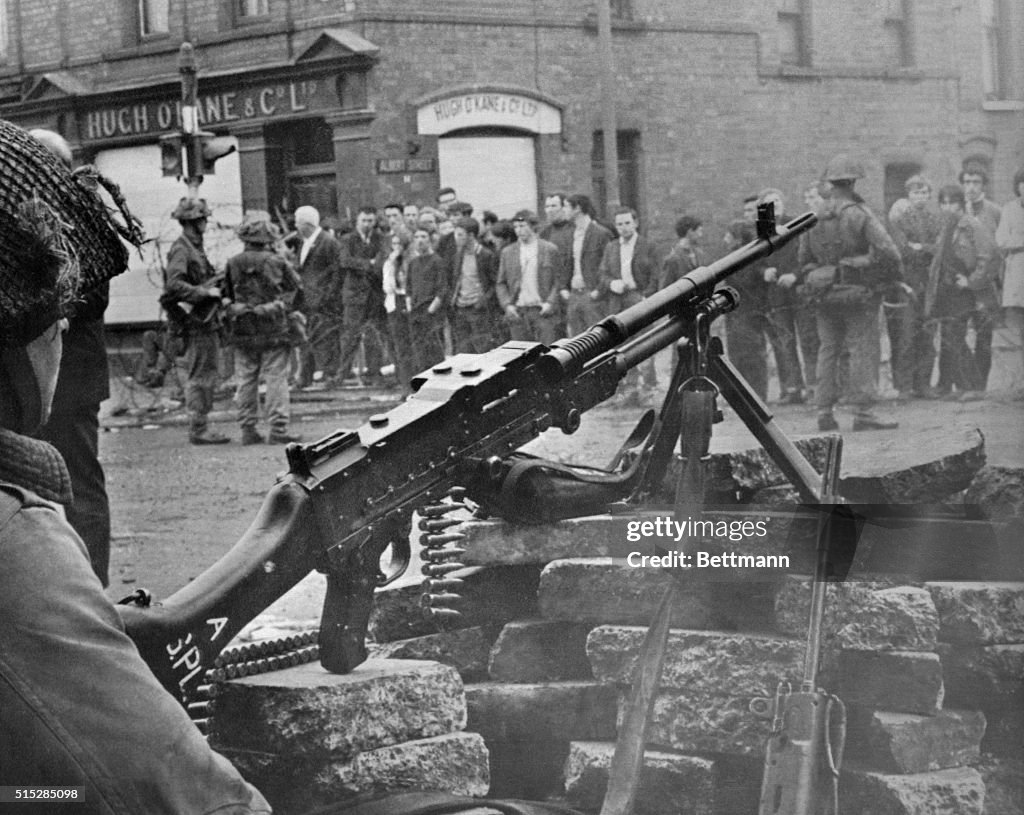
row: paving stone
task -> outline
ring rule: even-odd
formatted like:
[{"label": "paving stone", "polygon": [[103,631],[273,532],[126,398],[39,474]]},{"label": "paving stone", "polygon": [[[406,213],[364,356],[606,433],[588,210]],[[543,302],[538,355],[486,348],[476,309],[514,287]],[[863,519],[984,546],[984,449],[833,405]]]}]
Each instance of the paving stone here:
[{"label": "paving stone", "polygon": [[591,680],[592,676],[585,648],[587,635],[591,626],[584,624],[534,620],[513,622],[504,626],[491,651],[488,670],[490,678],[497,681],[530,683],[578,679]]},{"label": "paving stone", "polygon": [[222,751],[265,795],[278,815],[303,815],[313,809],[337,803],[358,795],[391,793],[413,790],[438,790],[460,795],[484,796],[489,788],[488,753],[482,738],[474,733],[452,733],[361,752],[344,761],[329,756],[301,759],[289,753],[280,754],[228,749]]},{"label": "paving stone", "polygon": [[[922,588],[909,586],[876,589],[862,583],[830,583],[828,587],[822,636],[822,646],[830,661],[834,661],[839,649],[920,651],[933,652],[937,644],[939,625],[938,615],[929,592]],[[781,581],[775,598],[775,621],[780,633],[803,638],[807,634],[812,586],[810,578],[790,575]]]},{"label": "paving stone", "polygon": [[838,661],[838,696],[847,704],[878,710],[934,716],[942,707],[944,692],[941,662],[937,653],[904,652],[880,652],[847,650],[840,653]]},{"label": "paving stone", "polygon": [[1007,758],[1021,757],[1021,746],[1024,742],[1024,645],[969,646],[941,644],[939,649],[947,692],[947,702],[950,706],[981,710],[986,716],[987,726],[982,745],[983,751]]},{"label": "paving stone", "polygon": [[403,660],[369,660],[349,674],[331,674],[315,663],[222,683],[217,699],[214,733],[211,742],[222,747],[256,750],[300,757],[328,755],[335,760],[347,760],[360,752],[463,729],[467,720],[463,685],[455,669],[434,663]]},{"label": "paving stone", "polygon": [[1000,519],[1019,518],[1024,517],[1024,468],[1015,468],[986,465],[977,472],[966,492],[964,499],[965,504],[979,506],[985,517]]},{"label": "paving stone", "polygon": [[[661,690],[683,691],[695,704],[722,696],[753,698],[773,694],[780,681],[798,682],[802,666],[804,643],[798,640],[776,636],[720,632],[671,630],[660,685]],[[587,644],[587,651],[595,677],[600,681],[622,685],[630,685],[647,629],[642,627],[601,626],[590,632]]]},{"label": "paving stone", "polygon": [[[715,792],[714,762],[708,759],[660,751],[645,751],[635,805],[636,815],[710,815],[714,812]],[[608,775],[615,747],[615,743],[575,741],[571,743],[565,767],[565,794],[570,804],[589,810],[599,810],[607,789]]]},{"label": "paving stone", "polygon": [[404,640],[398,640],[373,646],[374,658],[426,660],[448,665],[456,669],[464,682],[484,680],[487,676],[487,669],[490,651],[498,632],[497,627],[476,627],[442,632]]},{"label": "paving stone", "polygon": [[985,792],[984,780],[975,769],[962,767],[908,775],[897,775],[851,770],[844,770],[840,781],[840,812],[862,815],[982,815]]},{"label": "paving stone", "polygon": [[1011,759],[986,755],[974,766],[982,775],[986,789],[983,815],[1022,815],[1024,811],[1024,761],[1019,756],[1018,750],[1018,757]]},{"label": "paving stone", "polygon": [[879,438],[876,444],[844,457],[840,492],[847,501],[868,504],[909,504],[941,501],[969,487],[974,477],[985,463],[984,438],[978,430],[958,430],[923,446],[914,434],[896,433]]},{"label": "paving stone", "polygon": [[[609,558],[575,558],[555,561],[547,565],[541,573],[538,597],[541,614],[546,619],[631,625],[644,625],[649,623],[664,593],[673,577],[661,569],[635,568]],[[672,626],[684,628],[705,628],[713,623],[713,602],[711,584],[695,582],[678,595],[672,617]]]},{"label": "paving stone", "polygon": [[866,767],[885,773],[920,773],[975,763],[980,754],[980,744],[985,731],[985,717],[980,711],[965,711],[943,710],[932,716],[863,710],[850,707],[846,748],[848,757],[858,760]]},{"label": "paving stone", "polygon": [[932,596],[939,614],[941,640],[984,645],[991,644],[1024,643],[1024,582],[931,582],[926,585]]},{"label": "paving stone", "polygon": [[489,740],[530,741],[610,740],[615,738],[616,691],[613,687],[589,681],[565,681],[548,683],[520,684],[492,682],[466,685],[466,700],[468,716],[466,729],[479,733]]},{"label": "paving stone", "polygon": [[[500,625],[520,617],[538,615],[536,597],[540,571],[537,566],[514,566],[516,567],[474,568],[460,574],[465,584],[459,591],[463,599],[458,605],[463,617],[447,626],[451,628],[467,628],[489,625]],[[368,627],[368,637],[377,642],[387,642],[438,633],[438,625],[424,616],[421,603],[422,589],[417,584],[397,588],[380,590],[376,593]]]}]

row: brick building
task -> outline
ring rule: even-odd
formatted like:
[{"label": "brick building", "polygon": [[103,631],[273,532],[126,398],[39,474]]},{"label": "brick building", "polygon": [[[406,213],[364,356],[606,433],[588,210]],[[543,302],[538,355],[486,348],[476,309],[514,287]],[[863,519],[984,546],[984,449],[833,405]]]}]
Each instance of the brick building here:
[{"label": "brick building", "polygon": [[[521,206],[540,207],[544,190],[589,191],[601,199],[603,179],[596,15],[592,2],[454,0],[5,0],[0,5],[0,114],[23,125],[53,127],[70,139],[78,154],[120,182],[152,234],[165,244],[178,231],[168,216],[184,186],[160,175],[159,136],[178,128],[178,48],[186,39],[197,47],[201,122],[208,131],[237,138],[238,152],[221,160],[201,188],[222,224],[236,223],[244,207],[286,211],[306,202],[343,217],[365,203],[432,201],[439,186],[450,185],[477,207],[506,216]],[[829,156],[844,150],[865,161],[864,195],[879,208],[900,195],[905,177],[922,169],[939,184],[953,179],[965,158],[980,157],[993,169],[993,198],[1008,199],[1011,176],[1024,160],[1024,6],[1016,0],[896,0],[851,4],[830,0],[690,0],[612,0],[622,200],[637,207],[651,236],[668,242],[673,221],[683,211],[699,213],[715,228],[734,216],[744,195],[774,185],[796,203],[805,182],[817,177]],[[159,253],[152,246],[115,285],[109,321],[135,323],[158,319]],[[233,251],[229,231],[210,238],[214,255]]]}]

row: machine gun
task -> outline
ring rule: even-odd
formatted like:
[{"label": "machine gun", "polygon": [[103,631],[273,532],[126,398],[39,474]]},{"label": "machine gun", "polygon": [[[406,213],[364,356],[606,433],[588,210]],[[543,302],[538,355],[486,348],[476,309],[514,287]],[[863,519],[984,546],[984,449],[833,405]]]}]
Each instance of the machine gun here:
[{"label": "machine gun", "polygon": [[[699,268],[640,303],[607,318],[573,338],[547,345],[512,341],[485,354],[456,356],[413,378],[414,395],[390,411],[373,417],[356,431],[338,431],[314,443],[287,446],[288,468],[269,492],[254,522],[229,552],[197,578],[160,603],[134,602],[120,607],[127,631],[162,684],[185,705],[202,697],[199,689],[219,653],[242,627],[314,569],[327,573],[327,588],[319,635],[319,658],[325,668],[338,674],[350,671],[367,659],[365,637],[375,590],[396,580],[405,570],[411,558],[409,539],[413,514],[445,498],[454,487],[480,485],[497,494],[508,475],[507,456],[553,426],[571,434],[579,427],[582,413],[612,396],[626,371],[687,335],[690,327],[736,308],[736,293],[718,287],[732,274],[770,253],[817,223],[811,212],[763,233],[760,237],[709,266]],[[456,568],[443,549],[427,550],[425,569],[443,591],[449,573]],[[435,544],[444,544],[446,520],[429,511],[420,513]],[[392,553],[385,572],[381,559],[389,547]]]}]

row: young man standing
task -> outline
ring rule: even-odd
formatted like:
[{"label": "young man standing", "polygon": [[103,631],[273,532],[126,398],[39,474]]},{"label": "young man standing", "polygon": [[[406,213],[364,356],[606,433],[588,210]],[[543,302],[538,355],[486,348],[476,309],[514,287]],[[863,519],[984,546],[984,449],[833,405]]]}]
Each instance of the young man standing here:
[{"label": "young man standing", "polygon": [[605,228],[593,220],[594,209],[589,197],[575,193],[568,198],[569,213],[574,226],[572,248],[571,278],[563,284],[561,295],[566,304],[566,314],[567,330],[570,336],[575,336],[602,319],[606,315],[598,282],[598,269],[605,248],[612,236]]},{"label": "young man standing", "polygon": [[539,218],[530,210],[520,210],[513,216],[513,225],[517,238],[516,242],[507,245],[501,252],[496,290],[499,303],[504,312],[512,339],[552,344],[558,337],[558,305],[559,301],[558,268],[558,249],[554,244],[539,238],[536,233]]},{"label": "young man standing", "polygon": [[446,293],[447,269],[441,258],[434,252],[430,231],[425,227],[418,227],[413,235],[414,257],[408,262],[406,286],[408,301],[409,332],[415,359],[415,373],[419,373],[443,361],[445,357],[443,341],[444,314],[443,309]]},{"label": "young man standing", "polygon": [[493,324],[497,310],[495,287],[497,275],[497,257],[478,241],[479,226],[476,220],[470,217],[462,217],[456,221],[454,236],[457,249],[452,268],[450,301],[454,352],[459,353],[483,353],[493,348]]}]

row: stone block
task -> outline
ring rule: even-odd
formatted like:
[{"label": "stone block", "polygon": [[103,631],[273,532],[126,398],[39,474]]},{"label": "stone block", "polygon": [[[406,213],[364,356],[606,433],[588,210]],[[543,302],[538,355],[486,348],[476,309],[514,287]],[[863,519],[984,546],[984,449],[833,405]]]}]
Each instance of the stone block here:
[{"label": "stone block", "polygon": [[925,585],[931,593],[939,615],[940,637],[943,641],[984,645],[997,644],[1024,643],[1024,582],[933,582]]},{"label": "stone block", "polygon": [[467,729],[482,734],[487,740],[528,741],[611,740],[615,738],[616,691],[612,687],[588,681],[567,681],[535,684],[489,683],[466,685]]},{"label": "stone block", "polygon": [[847,755],[867,768],[885,773],[919,773],[971,764],[979,758],[981,741],[985,731],[985,717],[981,712],[944,710],[932,716],[863,710],[850,708],[848,722]]},{"label": "stone block", "polygon": [[358,753],[412,740],[431,737],[462,729],[467,721],[462,682],[454,668],[433,663],[401,660],[369,660],[347,675],[327,673],[317,662],[223,683],[217,698],[212,743],[217,747],[255,750],[296,757],[330,756],[334,760],[349,760]]},{"label": "stone block", "polygon": [[[802,665],[804,643],[793,639],[767,635],[679,630],[671,630],[660,683],[662,691],[680,691],[696,705],[723,696],[752,698],[773,694],[780,681],[798,682]],[[587,651],[595,677],[600,681],[624,686],[631,684],[647,628],[618,626],[600,626],[589,633]]]},{"label": "stone block", "polygon": [[975,769],[963,767],[909,775],[895,775],[844,769],[840,781],[840,812],[876,815],[982,815],[985,795],[985,785],[981,776]]},{"label": "stone block", "polygon": [[985,448],[983,435],[976,429],[966,430],[960,429],[940,437],[930,438],[926,446],[912,433],[897,433],[878,438],[877,443],[844,456],[840,492],[848,501],[866,504],[908,504],[938,502],[968,488],[977,473],[985,463]]},{"label": "stone block", "polygon": [[450,733],[359,753],[344,761],[330,756],[300,758],[288,753],[281,754],[227,749],[222,751],[246,777],[258,786],[279,815],[298,815],[357,796],[416,790],[438,790],[460,795],[482,796],[487,794],[490,782],[487,750],[482,737],[472,733]]},{"label": "stone block", "polygon": [[[541,570],[535,566],[517,566],[502,568],[472,568],[458,574],[465,582],[459,592],[463,599],[458,606],[463,616],[448,627],[452,628],[467,628],[490,625],[500,625],[520,617],[537,615],[536,594]],[[438,625],[424,616],[421,603],[422,589],[418,584],[381,590],[376,593],[368,627],[369,638],[380,643],[438,633]]]},{"label": "stone block", "polygon": [[[770,731],[770,721],[753,714],[749,709],[750,696],[737,696],[724,689],[722,693],[697,699],[678,691],[662,692],[657,695],[652,709],[647,738],[649,747],[676,751],[686,754],[703,754],[707,753],[761,757]],[[630,700],[624,689],[620,695],[618,723],[620,727]]]},{"label": "stone block", "polygon": [[941,662],[937,653],[904,652],[880,652],[847,650],[840,653],[838,661],[838,695],[845,703],[875,710],[884,710],[901,713],[914,713],[927,716],[936,714],[942,707],[944,692]]},{"label": "stone block", "polygon": [[1019,758],[1024,740],[1024,645],[967,646],[942,644],[940,650],[948,702],[951,706],[982,710],[988,722],[982,745],[983,751],[1007,758]]},{"label": "stone block", "polygon": [[442,632],[409,639],[392,641],[374,646],[373,651],[374,658],[424,660],[436,662],[455,668],[464,682],[479,681],[486,678],[491,647],[497,635],[497,629],[492,627],[476,627]]},{"label": "stone block", "polygon": [[592,676],[585,648],[590,625],[536,620],[511,622],[503,628],[490,653],[488,673],[495,681],[531,683],[579,679],[590,680]]},{"label": "stone block", "polygon": [[974,766],[982,775],[986,789],[983,815],[1022,815],[1024,811],[1024,763],[1018,753],[1018,758],[1008,759],[986,755]]},{"label": "stone block", "polygon": [[[840,649],[877,650],[934,651],[937,644],[939,625],[938,616],[930,594],[922,588],[906,586],[877,589],[862,583],[829,583],[822,636],[823,650],[835,652]],[[776,625],[781,634],[806,638],[812,586],[810,578],[790,575],[783,579],[776,594],[775,605]]]},{"label": "stone block", "polygon": [[[649,623],[664,593],[674,578],[662,569],[633,568],[620,561],[614,561],[610,558],[575,558],[555,561],[547,565],[541,573],[538,597],[541,614],[545,619],[628,625],[644,625]],[[679,592],[672,617],[673,627],[700,629],[710,627],[713,619],[712,589],[709,584],[694,581],[685,592]]]},{"label": "stone block", "polygon": [[985,517],[997,519],[1024,518],[1024,469],[986,465],[977,472],[966,492],[964,499],[966,504],[978,506]]},{"label": "stone block", "polygon": [[[636,815],[710,815],[714,812],[715,792],[714,762],[709,759],[651,750],[645,753],[635,804]],[[572,805],[588,810],[599,810],[607,788],[608,774],[615,747],[615,743],[601,742],[571,742],[565,766],[565,796]]]}]

